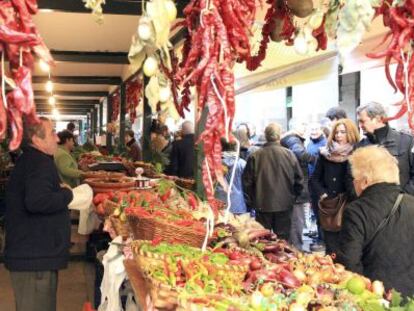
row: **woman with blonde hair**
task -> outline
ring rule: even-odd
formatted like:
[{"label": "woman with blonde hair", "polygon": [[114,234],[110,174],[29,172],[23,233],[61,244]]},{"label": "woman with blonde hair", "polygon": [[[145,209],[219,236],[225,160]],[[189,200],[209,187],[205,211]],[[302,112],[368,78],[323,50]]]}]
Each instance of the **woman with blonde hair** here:
[{"label": "woman with blonde hair", "polygon": [[386,289],[394,288],[405,296],[410,296],[414,294],[414,267],[412,263],[414,255],[414,199],[412,195],[400,193],[400,177],[397,160],[384,147],[374,146],[370,146],[362,148],[358,148],[349,159],[352,169],[352,173],[356,193],[358,197],[346,207],[343,217],[342,229],[340,233],[339,246],[337,261],[345,265],[347,269],[361,274],[373,280],[379,280],[383,282]]},{"label": "woman with blonde hair", "polygon": [[[320,206],[326,200],[331,200],[341,196],[345,196],[349,202],[353,197],[353,192],[352,178],[350,174],[348,159],[360,139],[358,129],[352,120],[348,119],[341,119],[335,122],[328,138],[327,146],[320,149],[320,154],[313,174],[311,178],[311,188],[315,197],[319,198]],[[326,228],[322,228],[326,247],[327,254],[336,253],[338,242],[338,232],[330,231]]]}]

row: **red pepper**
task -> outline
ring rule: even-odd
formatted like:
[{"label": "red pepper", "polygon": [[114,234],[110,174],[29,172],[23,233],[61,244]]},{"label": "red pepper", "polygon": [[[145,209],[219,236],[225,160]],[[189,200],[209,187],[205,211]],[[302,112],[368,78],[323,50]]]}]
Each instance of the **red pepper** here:
[{"label": "red pepper", "polygon": [[187,201],[190,206],[192,210],[196,210],[198,207],[198,201],[193,193],[189,193],[188,196]]},{"label": "red pepper", "polygon": [[167,190],[165,194],[164,192],[164,194],[160,196],[160,199],[163,201],[161,202],[165,202],[170,198],[172,190],[171,189],[171,188]]}]

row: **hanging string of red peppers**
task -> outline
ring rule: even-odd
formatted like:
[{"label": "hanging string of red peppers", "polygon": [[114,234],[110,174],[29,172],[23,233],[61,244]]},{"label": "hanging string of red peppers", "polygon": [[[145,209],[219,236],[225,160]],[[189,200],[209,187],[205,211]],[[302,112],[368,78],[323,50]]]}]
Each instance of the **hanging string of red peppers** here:
[{"label": "hanging string of red peppers", "polygon": [[[38,8],[36,0],[2,0],[0,3],[0,51],[2,54],[2,61],[1,72],[2,83],[0,87],[0,141],[5,138],[8,126],[6,121],[9,121],[11,132],[11,137],[9,145],[9,150],[16,150],[20,145],[23,134],[23,116],[26,116],[27,123],[38,122],[36,115],[36,111],[32,86],[32,72],[35,60],[34,55],[50,65],[54,63],[48,49],[41,38],[32,19],[32,15],[37,13]],[[6,56],[9,63],[9,71],[12,79],[6,77],[6,70],[4,64]],[[6,81],[12,90],[6,94],[5,85]]]},{"label": "hanging string of red peppers", "polygon": [[118,118],[120,111],[120,92],[119,90],[117,91],[110,96],[112,96],[111,100],[112,110],[112,115],[111,119],[112,121],[116,121]]},{"label": "hanging string of red peppers", "polygon": [[137,116],[136,110],[139,105],[140,102],[143,89],[143,85],[142,80],[139,75],[135,77],[126,84],[126,110],[129,115],[131,123],[133,123]]}]

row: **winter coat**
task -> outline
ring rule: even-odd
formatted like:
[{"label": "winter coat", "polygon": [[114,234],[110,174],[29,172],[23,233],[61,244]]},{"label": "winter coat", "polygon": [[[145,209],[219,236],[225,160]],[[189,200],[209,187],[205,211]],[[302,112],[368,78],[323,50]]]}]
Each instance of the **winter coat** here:
[{"label": "winter coat", "polygon": [[6,197],[5,230],[6,228],[5,262],[6,268],[12,271],[39,271],[58,270],[66,267],[69,259],[70,237],[70,219],[68,205],[74,197],[69,189],[60,187],[61,182],[52,156],[46,154],[32,147],[28,147],[19,158],[7,184]]},{"label": "winter coat", "polygon": [[[308,185],[308,175],[307,168],[308,164],[314,161],[314,157],[309,154],[306,149],[304,145],[305,139],[294,133],[290,133],[292,134],[288,134],[282,138],[281,143],[282,146],[292,151],[295,155],[302,169],[303,174],[304,178],[304,185]],[[309,201],[309,196],[308,187],[304,187],[304,188],[301,194],[297,199],[297,203],[305,203]]]},{"label": "winter coat", "polygon": [[387,289],[394,288],[403,294],[412,296],[414,292],[414,266],[412,262],[414,255],[414,196],[405,194],[398,210],[388,223],[378,234],[369,247],[367,246],[380,223],[388,216],[395,202],[400,191],[399,185],[385,183],[379,183],[366,188],[359,198],[348,204],[344,212],[342,229],[339,238],[339,251],[337,255],[337,261],[345,265],[346,269],[362,274],[371,279],[383,281]]},{"label": "winter coat", "polygon": [[320,148],[326,146],[327,142],[327,141],[324,135],[321,135],[319,138],[315,139],[310,139],[306,149],[308,153],[309,154],[314,157],[314,160],[309,163],[308,164],[308,173],[309,177],[311,177],[316,167],[316,163],[319,156],[319,154]]},{"label": "winter coat", "polygon": [[195,153],[194,138],[194,134],[188,134],[184,135],[182,139],[174,142],[172,146],[170,157],[170,162],[169,166],[165,172],[170,175],[187,178],[194,178]]},{"label": "winter coat", "polygon": [[142,152],[141,148],[138,143],[135,139],[132,139],[126,144],[127,148],[129,157],[134,161],[142,161],[143,157],[142,156]]},{"label": "winter coat", "polygon": [[368,137],[363,139],[356,147],[362,147],[374,144],[377,144],[385,147],[398,161],[400,176],[400,184],[403,191],[414,196],[414,140],[411,135],[399,132],[386,125],[386,126],[375,131],[373,135],[367,135]]},{"label": "winter coat", "polygon": [[319,199],[321,195],[326,193],[330,199],[336,196],[341,193],[346,193],[351,199],[353,196],[353,186],[352,177],[349,173],[350,171],[349,166],[349,162],[347,161],[339,163],[330,161],[322,155],[320,155],[317,161],[315,170],[310,180],[310,184],[315,196]]},{"label": "winter coat", "polygon": [[59,146],[57,151],[54,156],[54,160],[60,177],[63,183],[68,185],[73,188],[79,185],[79,183],[82,171],[78,169],[77,163],[70,153],[62,146]]},{"label": "winter coat", "polygon": [[[231,189],[230,199],[231,203],[230,211],[233,213],[238,214],[246,213],[247,211],[242,184],[242,175],[246,165],[246,161],[240,158],[239,158],[237,162],[234,179],[233,185]],[[236,156],[236,153],[223,152],[222,162],[227,168],[228,170],[225,176],[227,183],[230,184],[230,180],[234,165]],[[227,202],[227,192],[224,191],[221,186],[218,186],[216,192],[216,197],[222,201]]]},{"label": "winter coat", "polygon": [[263,148],[252,154],[248,160],[242,177],[243,183],[243,188],[246,194],[246,201],[248,208],[252,208],[260,212],[277,212],[289,210],[293,207],[296,197],[300,195],[303,189],[303,174],[295,155],[289,150],[283,147],[279,143],[273,142],[265,144]]}]

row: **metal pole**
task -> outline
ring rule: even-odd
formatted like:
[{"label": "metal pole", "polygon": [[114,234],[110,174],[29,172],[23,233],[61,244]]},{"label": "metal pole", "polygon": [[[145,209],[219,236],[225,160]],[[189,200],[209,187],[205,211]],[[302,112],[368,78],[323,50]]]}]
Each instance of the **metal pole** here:
[{"label": "metal pole", "polygon": [[120,87],[120,132],[119,143],[120,147],[126,146],[125,145],[125,125],[126,105],[126,84],[122,83]]},{"label": "metal pole", "polygon": [[[113,113],[112,104],[112,96],[107,96],[107,102],[106,100],[107,108],[107,118],[106,123],[108,128],[108,124],[111,123],[112,119],[112,111]],[[106,140],[106,147],[109,153],[113,152],[112,151],[112,133],[109,132],[107,127]]]},{"label": "metal pole", "polygon": [[[146,97],[144,95],[143,100],[143,119],[142,140],[143,158],[145,162],[147,162],[151,161],[151,143],[150,139],[152,122],[152,111],[150,106]],[[145,76],[144,75],[143,84],[143,88],[144,90],[147,84],[148,84],[149,80],[150,79]]]}]

